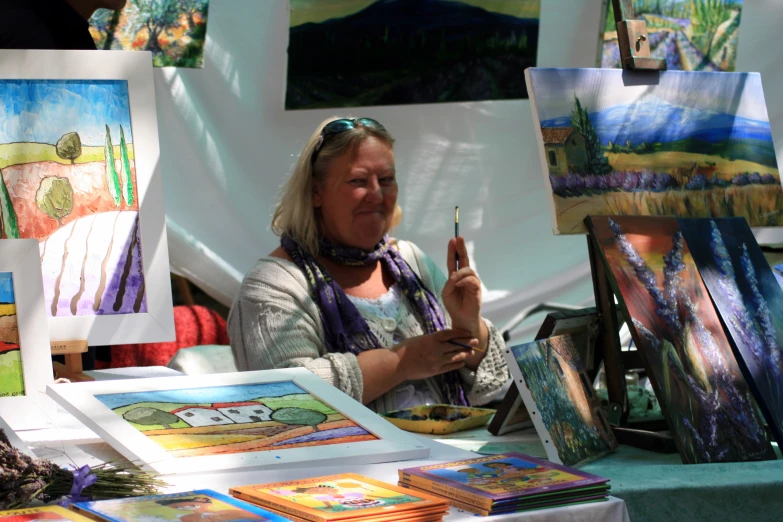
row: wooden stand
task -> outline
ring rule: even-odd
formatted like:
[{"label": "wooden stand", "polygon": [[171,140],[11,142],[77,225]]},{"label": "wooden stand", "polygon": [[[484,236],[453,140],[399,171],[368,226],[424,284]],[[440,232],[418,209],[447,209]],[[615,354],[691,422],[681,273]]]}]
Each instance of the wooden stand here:
[{"label": "wooden stand", "polygon": [[50,341],[52,355],[64,355],[65,361],[65,365],[55,362],[53,366],[56,378],[66,378],[73,382],[90,381],[95,380],[83,373],[82,358],[81,354],[88,352],[88,345],[87,340],[69,340],[65,341]]},{"label": "wooden stand", "polygon": [[622,66],[623,70],[639,70],[658,71],[667,69],[666,60],[651,57],[646,23],[644,20],[636,19],[633,7],[633,0],[612,0],[613,8],[617,30]]}]

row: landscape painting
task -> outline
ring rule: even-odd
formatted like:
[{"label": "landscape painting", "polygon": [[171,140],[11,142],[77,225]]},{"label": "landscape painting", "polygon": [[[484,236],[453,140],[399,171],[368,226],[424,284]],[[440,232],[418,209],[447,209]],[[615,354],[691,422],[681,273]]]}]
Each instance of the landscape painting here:
[{"label": "landscape painting", "polygon": [[275,450],[376,440],[375,436],[347,417],[291,382],[238,385],[177,390],[96,395],[98,400],[174,457],[187,457]]},{"label": "landscape painting", "polygon": [[680,219],[680,227],[698,269],[725,326],[737,360],[767,422],[779,444],[783,444],[783,307],[783,293],[747,222],[742,217],[710,220]]},{"label": "landscape painting", "polygon": [[0,397],[24,395],[25,389],[19,337],[12,272],[0,272]]},{"label": "landscape painting", "polygon": [[750,392],[735,359],[718,317],[676,219],[665,217],[592,217],[587,219],[591,237],[599,248],[610,280],[641,356],[683,462],[687,464],[701,463],[764,460],[776,458]]},{"label": "landscape painting", "polygon": [[434,103],[527,98],[527,88],[519,72],[536,65],[541,0],[319,0],[290,0],[290,20],[287,83],[285,109],[303,109]]},{"label": "landscape painting", "polygon": [[[645,20],[647,27],[647,35],[652,57],[665,59],[669,70],[704,71],[734,71],[736,67],[736,55],[743,0],[632,0],[635,18]],[[602,36],[601,55],[599,59],[600,66],[606,68],[622,68],[612,1],[606,0],[607,9]]]},{"label": "landscape painting", "polygon": [[593,390],[585,367],[578,354],[573,338],[569,335],[562,335],[511,347],[512,358],[508,358],[509,365],[528,411],[537,411],[541,422],[535,426],[542,441],[551,441],[557,455],[550,455],[550,446],[545,443],[549,460],[573,467],[603,456],[617,447],[617,442],[601,407],[601,403]]},{"label": "landscape painting", "polygon": [[57,317],[140,313],[146,311],[138,215],[139,199],[135,168],[127,80],[0,80],[0,116],[4,122],[0,129],[0,210],[2,238],[35,238],[39,240],[45,300],[48,316]]},{"label": "landscape painting", "polygon": [[168,67],[166,66],[197,68],[203,67],[209,0],[128,0],[123,11],[114,11],[107,9],[98,9],[90,20],[90,32],[99,50],[147,50],[152,52],[154,67]]},{"label": "landscape painting", "polygon": [[745,217],[752,226],[783,226],[783,192],[760,77],[757,73],[724,73],[668,71],[645,76],[612,69],[530,69],[526,73],[530,90],[542,167],[551,196],[553,226],[556,234],[585,233],[583,218],[594,215],[637,215],[689,217]]}]

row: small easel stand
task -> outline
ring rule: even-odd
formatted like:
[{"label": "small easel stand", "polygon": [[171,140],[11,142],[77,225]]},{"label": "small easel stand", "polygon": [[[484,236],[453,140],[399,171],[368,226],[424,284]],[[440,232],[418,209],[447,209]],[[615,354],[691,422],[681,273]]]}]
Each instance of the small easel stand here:
[{"label": "small easel stand", "polygon": [[57,362],[53,363],[53,367],[56,378],[66,378],[72,382],[91,381],[93,379],[83,373],[82,358],[82,353],[88,352],[88,344],[87,340],[69,340],[65,341],[50,341],[52,355],[64,355],[65,361],[65,365]]},{"label": "small easel stand", "polygon": [[[595,296],[596,307],[599,314],[600,331],[595,346],[595,369],[603,359],[605,369],[609,404],[609,419],[616,437],[620,443],[659,452],[677,452],[672,438],[668,433],[659,431],[668,429],[665,422],[637,424],[633,428],[627,423],[630,410],[625,378],[625,368],[619,335],[620,326],[614,294],[610,286],[601,255],[588,234],[587,239]],[[644,20],[634,19],[633,0],[612,0],[618,36],[618,42],[623,70],[640,71],[636,74],[645,74],[641,71],[661,71],[667,69],[665,60],[651,58],[646,24]]]}]

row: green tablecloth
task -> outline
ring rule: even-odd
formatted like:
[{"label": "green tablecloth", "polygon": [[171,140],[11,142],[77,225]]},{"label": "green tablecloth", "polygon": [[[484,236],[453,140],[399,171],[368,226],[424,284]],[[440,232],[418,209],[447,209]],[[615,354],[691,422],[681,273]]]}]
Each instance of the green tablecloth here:
[{"label": "green tablecloth", "polygon": [[[631,522],[694,521],[783,521],[783,460],[745,463],[690,465],[683,465],[678,454],[660,454],[621,445],[614,453],[581,467],[582,470],[611,479],[611,495],[625,500]],[[484,428],[446,436],[429,436],[441,442],[484,454],[493,454],[514,451],[545,458],[545,451],[534,430],[526,430],[494,438]]]}]

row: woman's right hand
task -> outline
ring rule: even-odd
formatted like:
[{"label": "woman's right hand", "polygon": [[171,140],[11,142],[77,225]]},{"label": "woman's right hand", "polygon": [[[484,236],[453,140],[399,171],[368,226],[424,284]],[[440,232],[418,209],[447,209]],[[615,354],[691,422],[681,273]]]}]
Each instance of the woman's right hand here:
[{"label": "woman's right hand", "polygon": [[405,380],[420,380],[461,368],[465,365],[466,361],[474,352],[447,342],[458,339],[463,344],[475,347],[479,344],[479,340],[471,337],[469,331],[461,329],[447,329],[431,334],[427,334],[407,339],[391,349],[399,358],[398,368]]}]

